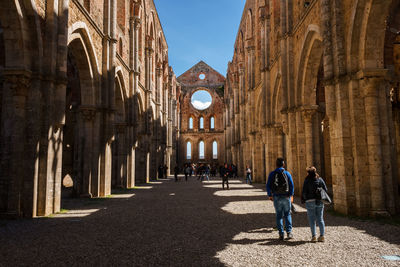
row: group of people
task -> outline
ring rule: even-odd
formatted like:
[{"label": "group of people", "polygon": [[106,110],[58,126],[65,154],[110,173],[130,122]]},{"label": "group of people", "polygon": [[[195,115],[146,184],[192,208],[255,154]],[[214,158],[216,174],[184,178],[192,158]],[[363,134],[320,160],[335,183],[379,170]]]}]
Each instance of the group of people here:
[{"label": "group of people", "polygon": [[[270,173],[267,181],[266,188],[269,199],[273,201],[276,214],[276,222],[279,233],[279,239],[284,241],[284,235],[283,218],[285,222],[285,229],[287,233],[287,239],[293,239],[292,228],[291,206],[293,202],[294,190],[294,183],[291,175],[285,168],[285,162],[283,158],[278,158],[276,161],[276,169]],[[318,192],[321,188],[327,192],[327,188],[323,179],[319,176],[315,167],[307,167],[307,177],[305,178],[301,197],[302,203],[305,203],[307,211],[308,219],[312,236],[311,242],[325,242],[325,225],[323,217],[324,205],[319,196]],[[318,223],[320,236],[317,239],[316,227]]]},{"label": "group of people", "polygon": [[157,172],[158,172],[158,179],[167,179],[168,168],[167,165],[159,165]]},{"label": "group of people", "polygon": [[[291,214],[294,209],[293,203],[294,189],[294,184],[291,174],[285,168],[285,160],[279,157],[276,161],[276,169],[269,174],[266,185],[266,189],[269,199],[273,201],[276,214],[276,222],[280,240],[284,240],[284,229],[287,234],[287,239],[293,239],[292,226],[292,218]],[[312,237],[311,242],[325,242],[325,225],[323,217],[324,204],[320,199],[319,190],[329,191],[323,179],[319,176],[315,167],[307,167],[307,175],[304,181],[301,197],[302,203],[305,203]],[[209,176],[213,174],[212,170],[217,168],[212,167],[208,164],[186,164],[183,169],[186,182],[194,173],[198,176],[197,180],[203,181],[205,179],[209,180]],[[222,188],[224,191],[225,187],[229,190],[229,178],[238,177],[237,168],[234,164],[225,164],[219,167],[219,172],[222,179]],[[252,170],[247,164],[245,169],[246,183],[252,185]],[[178,175],[180,168],[176,164],[175,171],[175,181],[178,181]],[[319,226],[319,236],[317,239],[316,226]],[[283,220],[285,223],[285,229],[283,225]]]}]

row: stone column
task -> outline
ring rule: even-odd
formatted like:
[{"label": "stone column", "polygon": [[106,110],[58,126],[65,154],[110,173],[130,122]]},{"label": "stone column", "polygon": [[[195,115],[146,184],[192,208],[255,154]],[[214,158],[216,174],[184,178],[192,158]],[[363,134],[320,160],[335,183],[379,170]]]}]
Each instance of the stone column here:
[{"label": "stone column", "polygon": [[254,89],[255,83],[255,78],[254,63],[255,59],[254,61],[255,47],[253,46],[248,46],[247,49],[249,60],[248,64],[249,82],[249,89],[252,90]]},{"label": "stone column", "polygon": [[370,176],[371,204],[371,215],[381,215],[387,213],[385,205],[385,190],[384,185],[387,181],[383,178],[382,167],[384,162],[382,160],[383,156],[381,138],[381,130],[382,126],[380,122],[379,105],[379,84],[383,82],[382,77],[364,77],[362,84],[365,109],[365,120],[367,133],[368,155],[368,163]]},{"label": "stone column", "polygon": [[316,115],[316,107],[304,107],[303,112],[305,134],[306,163],[307,167],[312,166],[314,166],[314,162],[313,137],[313,117],[315,113]]},{"label": "stone column", "polygon": [[146,50],[146,87],[147,91],[146,96],[146,108],[150,108],[150,101],[152,98],[153,91],[152,84],[152,69],[153,67],[152,58],[154,51],[152,47],[147,47]]},{"label": "stone column", "polygon": [[128,163],[130,175],[128,175],[127,188],[131,188],[135,187],[136,173],[136,151],[138,144],[138,142],[135,142],[132,146],[130,153],[130,157],[127,158],[129,162]]},{"label": "stone column", "polygon": [[[81,197],[92,197],[92,192],[91,188],[92,182],[92,160],[93,152],[92,154],[93,146],[92,140],[93,138],[93,125],[96,114],[96,111],[94,107],[87,107],[81,106],[80,111],[82,120],[83,132],[79,142],[81,142],[80,147],[82,147],[83,152],[82,159],[82,182],[80,192]],[[105,188],[105,181],[100,180],[100,195],[104,195]]]},{"label": "stone column", "polygon": [[117,168],[116,172],[117,170],[116,176],[117,180],[116,187],[127,188],[128,186],[127,167],[126,163],[127,163],[126,157],[127,158],[125,139],[126,141],[126,133],[127,125],[124,123],[119,123],[115,125],[115,126],[117,134],[116,140],[113,142],[116,142],[116,146],[113,146],[117,149],[117,153],[113,153],[113,155],[117,157],[114,159],[116,162]]},{"label": "stone column", "polygon": [[25,132],[26,108],[28,93],[30,86],[30,73],[23,73],[19,72],[13,73],[12,71],[4,74],[3,95],[2,117],[0,121],[2,123],[1,128],[1,159],[0,188],[4,187],[0,201],[5,200],[5,203],[0,202],[0,208],[6,209],[2,215],[6,217],[17,217],[22,215],[23,202],[24,198],[22,194],[23,190],[23,185],[25,157],[24,147],[25,143]]}]

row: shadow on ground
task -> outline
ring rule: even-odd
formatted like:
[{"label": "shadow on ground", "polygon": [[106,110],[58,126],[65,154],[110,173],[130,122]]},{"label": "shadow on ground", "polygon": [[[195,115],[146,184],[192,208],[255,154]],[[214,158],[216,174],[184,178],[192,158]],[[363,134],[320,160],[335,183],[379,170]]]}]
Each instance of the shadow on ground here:
[{"label": "shadow on ground", "polygon": [[[64,213],[47,218],[0,222],[0,266],[4,264],[11,265],[125,265],[150,266],[158,265],[203,266],[224,266],[216,256],[230,244],[244,245],[257,243],[264,246],[301,246],[309,242],[301,240],[280,241],[273,238],[252,240],[248,238],[235,241],[235,236],[241,233],[262,233],[269,234],[274,232],[275,214],[246,209],[249,202],[265,206],[266,196],[263,192],[263,185],[248,186],[239,181],[231,183],[231,190],[222,191],[220,181],[200,182],[192,178],[188,181],[175,182],[171,179],[137,186],[133,189],[126,190],[120,189],[114,190],[112,197],[97,199],[73,199],[63,200]],[[400,244],[399,237],[395,235],[391,239],[381,235],[379,231],[374,232],[370,227],[364,229],[364,222],[350,220],[346,218],[338,218],[339,225],[347,225],[367,231],[371,235],[394,244]],[[293,215],[294,227],[308,227],[305,211],[303,210]],[[329,223],[331,215],[327,214],[326,219],[327,226],[335,226]],[[237,210],[229,211],[234,203]],[[246,195],[246,191],[255,193]]]}]

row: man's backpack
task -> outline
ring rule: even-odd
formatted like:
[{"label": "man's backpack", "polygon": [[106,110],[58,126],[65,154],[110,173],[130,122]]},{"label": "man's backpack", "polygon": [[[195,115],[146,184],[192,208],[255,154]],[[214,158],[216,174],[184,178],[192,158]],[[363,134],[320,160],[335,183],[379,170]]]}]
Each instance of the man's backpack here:
[{"label": "man's backpack", "polygon": [[288,194],[289,192],[289,184],[287,175],[283,172],[285,171],[276,171],[273,179],[271,185],[271,189],[274,194]]}]

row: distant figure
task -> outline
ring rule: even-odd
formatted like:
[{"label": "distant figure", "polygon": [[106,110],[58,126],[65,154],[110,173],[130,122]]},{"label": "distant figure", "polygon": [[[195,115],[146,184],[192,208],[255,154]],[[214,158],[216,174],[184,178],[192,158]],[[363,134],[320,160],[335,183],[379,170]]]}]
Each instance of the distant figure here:
[{"label": "distant figure", "polygon": [[[324,181],[318,174],[315,167],[310,167],[306,169],[308,174],[305,179],[303,187],[301,199],[303,204],[305,202],[312,236],[311,242],[324,242],[325,225],[323,217],[324,206],[323,202],[318,199],[316,192],[318,188],[323,188],[327,193],[327,188]],[[319,227],[320,235],[318,239],[316,237],[316,222]]]},{"label": "distant figure", "polygon": [[294,190],[294,186],[292,177],[290,173],[284,169],[285,165],[285,162],[283,158],[277,158],[276,163],[277,168],[269,174],[268,180],[266,186],[267,191],[269,199],[273,201],[276,213],[276,220],[277,226],[279,233],[279,239],[284,241],[283,217],[285,220],[285,227],[287,234],[288,239],[293,239],[292,228],[291,203],[293,200]]},{"label": "distant figure", "polygon": [[207,177],[207,181],[209,181],[210,169],[210,165],[207,165],[205,166],[204,167],[202,176],[203,178],[201,179],[203,182],[204,176],[206,179]]},{"label": "distant figure", "polygon": [[163,169],[162,165],[159,165],[158,170],[158,179],[162,179],[163,177],[163,172],[164,174]]},{"label": "distant figure", "polygon": [[178,180],[179,167],[177,163],[174,169],[175,182],[179,181]]},{"label": "distant figure", "polygon": [[236,178],[238,178],[238,169],[236,165],[234,164],[232,164],[233,177],[234,176]]},{"label": "distant figure", "polygon": [[247,164],[246,167],[246,184],[250,184],[251,186],[252,182],[251,175],[252,172],[249,166]]},{"label": "distant figure", "polygon": [[222,166],[221,172],[222,180],[222,186],[223,190],[225,189],[224,186],[226,182],[227,188],[229,191],[229,171],[228,166],[226,163],[223,168]]},{"label": "distant figure", "polygon": [[188,177],[191,173],[191,168],[189,164],[187,164],[184,170],[185,178],[186,183],[188,181]]},{"label": "distant figure", "polygon": [[167,176],[168,171],[167,173],[168,169],[168,168],[166,164],[165,164],[163,168],[164,175],[164,179],[165,179],[169,178]]}]

